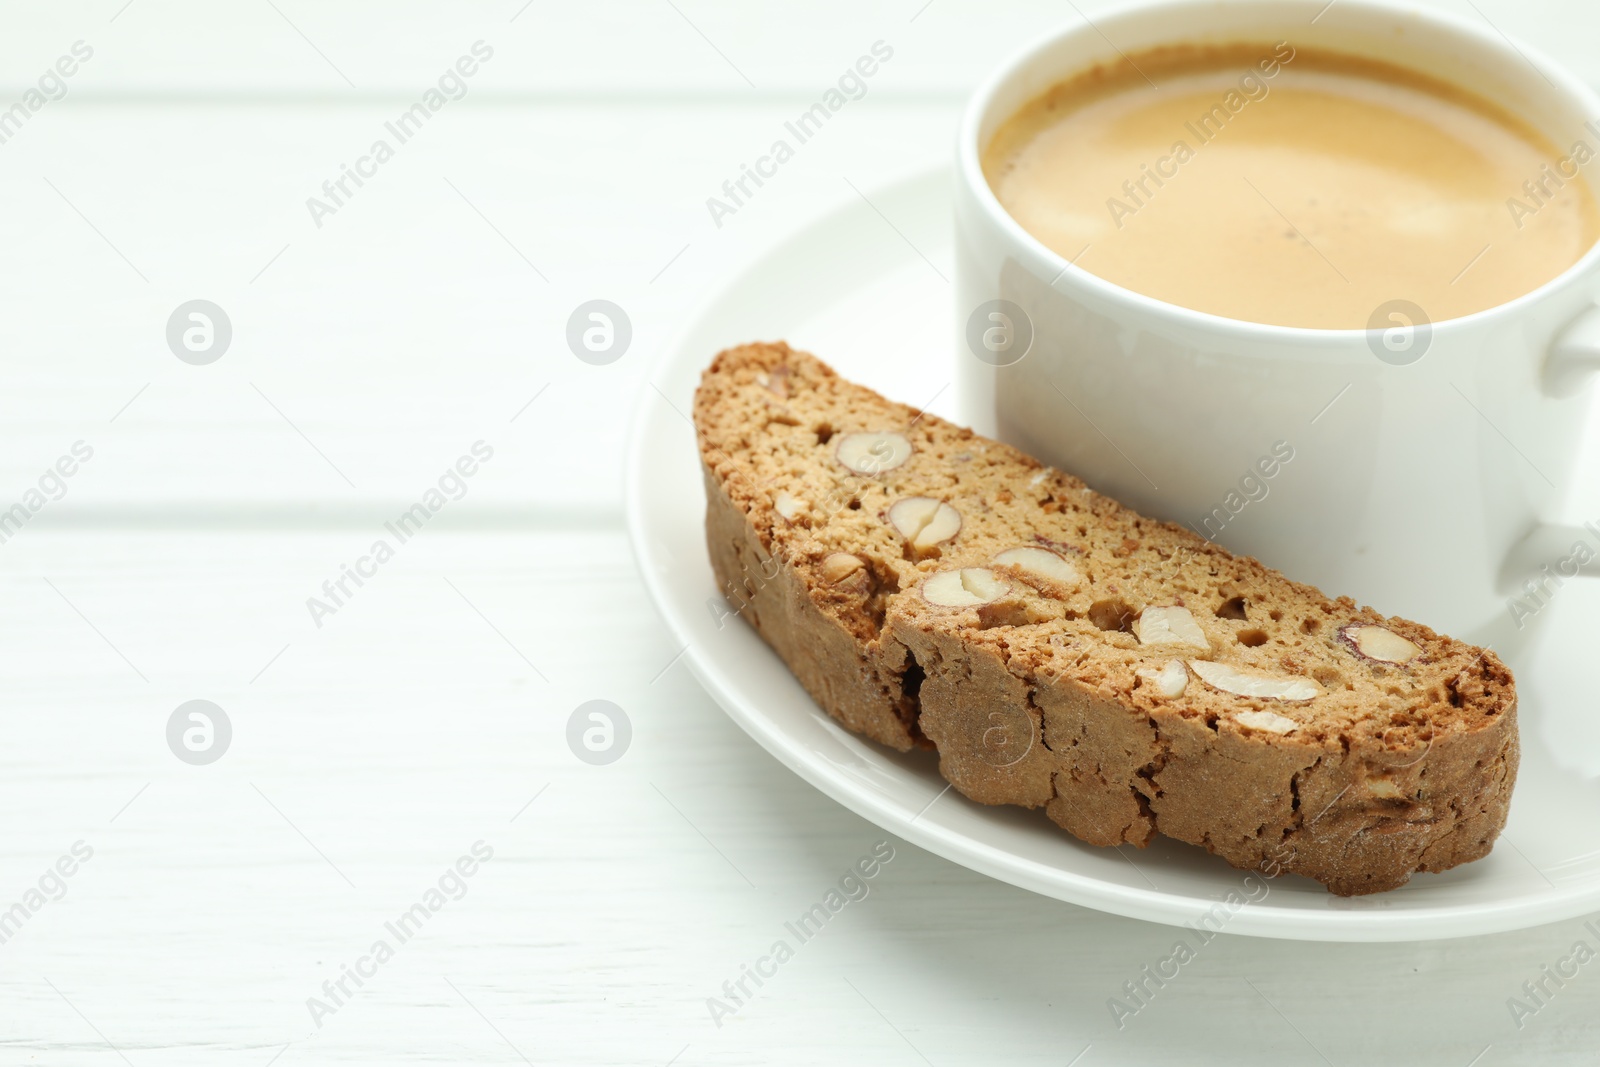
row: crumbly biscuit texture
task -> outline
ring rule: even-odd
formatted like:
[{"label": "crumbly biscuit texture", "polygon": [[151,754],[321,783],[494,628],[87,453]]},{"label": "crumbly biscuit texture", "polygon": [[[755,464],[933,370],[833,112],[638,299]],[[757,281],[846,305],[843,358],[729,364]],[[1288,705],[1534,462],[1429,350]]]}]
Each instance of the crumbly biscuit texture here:
[{"label": "crumbly biscuit texture", "polygon": [[694,406],[708,497],[708,547],[719,584],[734,610],[761,633],[823,708],[850,729],[896,749],[935,748],[943,776],[975,802],[1039,807],[1058,825],[1092,845],[1145,845],[1158,833],[1205,848],[1242,869],[1303,874],[1346,896],[1396,888],[1417,871],[1441,871],[1487,854],[1504,824],[1519,757],[1511,672],[1491,653],[1295,582],[1177,526],[1145,518],[1013,449],[849,383],[816,358],[777,342],[721,352],[703,377]]}]

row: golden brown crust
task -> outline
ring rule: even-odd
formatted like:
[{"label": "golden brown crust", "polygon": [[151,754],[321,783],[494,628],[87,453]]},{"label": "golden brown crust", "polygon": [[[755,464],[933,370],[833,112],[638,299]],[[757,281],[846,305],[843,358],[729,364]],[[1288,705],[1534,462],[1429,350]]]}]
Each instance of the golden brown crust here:
[{"label": "golden brown crust", "polygon": [[[733,610],[757,627],[822,706],[849,728],[901,751],[932,743],[946,778],[974,801],[1040,807],[1063,828],[1090,843],[1145,845],[1156,832],[1204,847],[1239,867],[1306,874],[1342,894],[1376,892],[1487,854],[1505,819],[1517,763],[1514,684],[1495,655],[1298,583],[1173,525],[1148,520],[1010,448],[846,382],[815,358],[780,343],[750,345],[722,352],[705,373],[694,404],[708,491],[708,538],[714,570]],[[1019,547],[1048,552],[1049,575],[1001,554]],[[1185,644],[1156,624],[1171,619]]]}]

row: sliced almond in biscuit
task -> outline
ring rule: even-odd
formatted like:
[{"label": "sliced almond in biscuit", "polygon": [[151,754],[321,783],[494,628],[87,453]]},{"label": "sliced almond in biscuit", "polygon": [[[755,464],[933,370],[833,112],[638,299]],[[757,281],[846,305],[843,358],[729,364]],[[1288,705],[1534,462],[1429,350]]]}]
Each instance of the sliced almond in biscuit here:
[{"label": "sliced almond in biscuit", "polygon": [[1314,680],[1303,677],[1278,675],[1206,660],[1189,660],[1189,666],[1201,679],[1214,688],[1234,695],[1291,701],[1303,701],[1313,699],[1324,691]]},{"label": "sliced almond in biscuit", "polygon": [[1209,652],[1210,645],[1198,623],[1188,609],[1177,605],[1164,606],[1148,606],[1144,608],[1134,626],[1134,632],[1143,646],[1175,644],[1187,646]]},{"label": "sliced almond in biscuit", "polygon": [[1341,628],[1339,634],[1346,644],[1361,655],[1373,661],[1396,664],[1404,664],[1420,654],[1422,650],[1417,644],[1382,626],[1352,624]]},{"label": "sliced almond in biscuit", "polygon": [[961,514],[953,506],[930,497],[920,496],[900,499],[888,511],[889,524],[916,550],[925,551],[953,538],[959,533],[962,523]]},{"label": "sliced almond in biscuit", "polygon": [[1005,550],[994,557],[993,565],[1013,568],[1026,580],[1030,580],[1030,584],[1056,585],[1058,592],[1070,591],[1080,583],[1081,577],[1077,569],[1073,564],[1056,553],[1044,548],[1029,546],[1023,546]]},{"label": "sliced almond in biscuit", "polygon": [[971,607],[993,602],[1009,591],[1009,587],[986,568],[964,568],[941,572],[931,576],[922,583],[921,591],[923,599],[931,604],[946,607]]},{"label": "sliced almond in biscuit", "polygon": [[900,433],[873,431],[847,434],[840,438],[835,454],[839,462],[856,473],[870,476],[898,468],[906,463],[913,451],[910,441]]},{"label": "sliced almond in biscuit", "polygon": [[778,491],[773,498],[774,510],[787,521],[792,522],[800,512],[808,508],[807,502],[785,491]]},{"label": "sliced almond in biscuit", "polygon": [[1148,667],[1140,668],[1135,671],[1136,676],[1149,682],[1151,688],[1162,696],[1171,699],[1181,696],[1186,688],[1190,677],[1182,661],[1174,659],[1169,661],[1160,668]]},{"label": "sliced almond in biscuit", "polygon": [[1299,724],[1291,719],[1273,712],[1260,710],[1247,710],[1237,713],[1234,717],[1236,722],[1249,728],[1277,734],[1286,734],[1298,729]]}]

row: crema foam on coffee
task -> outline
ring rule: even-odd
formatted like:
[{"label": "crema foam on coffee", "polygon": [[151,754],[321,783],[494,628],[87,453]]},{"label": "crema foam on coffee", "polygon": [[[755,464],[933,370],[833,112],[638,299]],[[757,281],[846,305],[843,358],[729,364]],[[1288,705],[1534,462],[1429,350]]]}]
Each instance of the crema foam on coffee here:
[{"label": "crema foam on coffee", "polygon": [[1383,62],[1280,44],[1172,47],[1141,53],[1085,72],[1028,103],[998,130],[983,154],[985,176],[1001,203],[1024,229],[1081,268],[1133,291],[1196,310],[1258,323],[1315,328],[1367,328],[1376,309],[1395,300],[1410,301],[1434,322],[1482,311],[1524,295],[1566,271],[1600,238],[1600,211],[1584,180],[1600,145],[1600,129],[1561,149],[1491,102],[1452,86]]}]

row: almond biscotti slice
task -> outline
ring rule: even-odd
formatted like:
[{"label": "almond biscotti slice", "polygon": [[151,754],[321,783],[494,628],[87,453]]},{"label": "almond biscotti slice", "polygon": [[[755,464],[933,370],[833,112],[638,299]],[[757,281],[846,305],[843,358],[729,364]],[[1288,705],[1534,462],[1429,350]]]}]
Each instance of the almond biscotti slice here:
[{"label": "almond biscotti slice", "polygon": [[1157,833],[1202,846],[1240,868],[1308,875],[1346,896],[1395,888],[1417,871],[1440,871],[1485,855],[1504,824],[1518,759],[1512,675],[1492,653],[1322,593],[1170,524],[1149,520],[1010,448],[847,383],[817,359],[781,344],[750,345],[721,353],[704,375],[694,406],[707,482],[709,555],[731,608],[759,630],[824,709],[851,729],[902,751],[932,744],[945,777],[973,801],[1043,808],[1054,822],[1093,845],[1145,844]]}]

